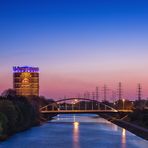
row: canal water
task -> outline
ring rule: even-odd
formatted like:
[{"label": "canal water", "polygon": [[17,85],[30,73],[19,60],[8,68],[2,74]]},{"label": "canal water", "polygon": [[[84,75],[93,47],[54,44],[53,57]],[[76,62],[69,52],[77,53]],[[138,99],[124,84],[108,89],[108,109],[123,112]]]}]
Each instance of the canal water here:
[{"label": "canal water", "polygon": [[8,140],[0,143],[0,148],[148,148],[148,141],[145,140],[135,135],[116,125],[109,122],[104,119],[92,114],[93,115],[87,114],[89,115],[60,115],[56,117],[51,121],[38,127],[35,127],[31,129],[21,133],[16,134],[8,139]]}]

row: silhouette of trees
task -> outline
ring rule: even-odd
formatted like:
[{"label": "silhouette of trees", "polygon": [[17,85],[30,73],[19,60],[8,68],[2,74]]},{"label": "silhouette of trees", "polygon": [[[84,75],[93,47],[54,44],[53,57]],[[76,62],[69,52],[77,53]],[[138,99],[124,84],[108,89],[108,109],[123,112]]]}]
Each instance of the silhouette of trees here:
[{"label": "silhouette of trees", "polygon": [[6,115],[0,112],[0,136],[3,135],[5,135],[7,133],[8,125],[8,119]]},{"label": "silhouette of trees", "polygon": [[3,91],[1,95],[1,96],[6,97],[11,97],[9,96],[14,97],[16,96],[16,91],[13,89],[8,89],[4,91]]},{"label": "silhouette of trees", "polygon": [[40,107],[48,104],[51,100],[47,100],[43,97],[33,96],[29,97],[21,96],[17,96],[15,91],[12,89],[7,89],[9,90],[5,90],[0,97],[0,139],[2,139],[3,135],[10,135],[16,132],[24,130],[36,125],[40,124],[41,118],[39,110]]},{"label": "silhouette of trees", "polygon": [[4,98],[1,98],[0,101],[0,112],[4,114],[7,118],[9,122],[8,123],[8,128],[7,126],[8,130],[9,134],[10,133],[14,131],[16,128],[15,124],[17,123],[18,114],[14,105],[12,101],[11,103],[11,101]]}]

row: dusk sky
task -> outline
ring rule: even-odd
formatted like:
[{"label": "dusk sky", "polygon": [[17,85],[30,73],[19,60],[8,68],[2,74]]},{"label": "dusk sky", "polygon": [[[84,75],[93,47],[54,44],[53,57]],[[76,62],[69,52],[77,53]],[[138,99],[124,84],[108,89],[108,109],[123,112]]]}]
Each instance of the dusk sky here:
[{"label": "dusk sky", "polygon": [[104,84],[106,84],[110,90],[117,90],[118,84],[121,81],[123,85],[124,98],[136,99],[136,95],[137,83],[141,83],[143,88],[143,97],[148,97],[148,2],[141,0],[59,0],[9,0],[0,0],[0,65],[1,69],[0,78],[0,93],[4,90],[13,87],[12,66],[38,66],[40,69],[40,94],[49,98],[61,98],[65,96],[69,97],[73,97],[83,93],[85,91],[94,91],[96,86],[99,86],[101,92]]}]

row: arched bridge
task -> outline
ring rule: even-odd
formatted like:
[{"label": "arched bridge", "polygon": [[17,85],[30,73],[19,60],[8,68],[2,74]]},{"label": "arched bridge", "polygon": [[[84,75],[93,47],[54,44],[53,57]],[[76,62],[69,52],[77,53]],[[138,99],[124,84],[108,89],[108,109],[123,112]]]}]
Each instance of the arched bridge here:
[{"label": "arched bridge", "polygon": [[131,110],[117,110],[110,106],[104,103],[100,102],[96,100],[89,99],[83,98],[67,98],[69,99],[64,99],[58,100],[54,102],[50,103],[49,104],[45,106],[40,108],[40,112],[43,114],[63,114],[80,113],[97,113],[95,114],[104,113],[129,113],[133,111]]}]

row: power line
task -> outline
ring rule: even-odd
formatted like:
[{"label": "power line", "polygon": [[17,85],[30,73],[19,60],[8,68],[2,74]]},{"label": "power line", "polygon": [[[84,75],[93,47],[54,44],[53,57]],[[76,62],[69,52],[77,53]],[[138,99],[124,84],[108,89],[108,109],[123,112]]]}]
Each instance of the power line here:
[{"label": "power line", "polygon": [[119,82],[118,87],[118,98],[119,100],[122,99],[123,92],[122,91],[122,84],[123,83]]},{"label": "power line", "polygon": [[106,85],[104,85],[103,90],[103,101],[106,101],[107,99],[107,94],[109,90]]},{"label": "power line", "polygon": [[140,101],[141,100],[142,90],[141,84],[139,82],[138,87],[138,100]]},{"label": "power line", "polygon": [[99,101],[99,89],[100,88],[96,87],[96,100]]}]

